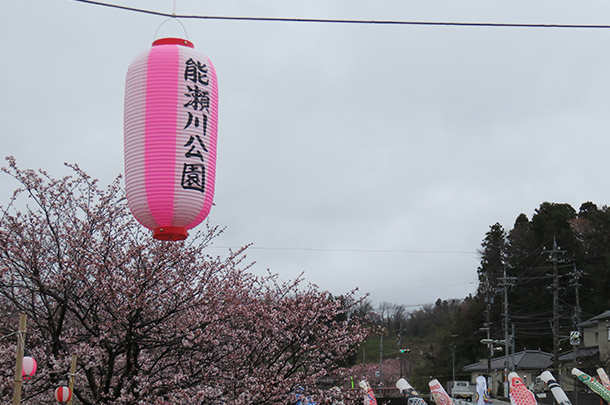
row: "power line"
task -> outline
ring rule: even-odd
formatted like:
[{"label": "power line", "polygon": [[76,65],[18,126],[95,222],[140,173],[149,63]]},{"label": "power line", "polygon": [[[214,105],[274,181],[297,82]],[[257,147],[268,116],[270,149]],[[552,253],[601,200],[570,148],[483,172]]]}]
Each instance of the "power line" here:
[{"label": "power line", "polygon": [[474,285],[476,282],[471,281],[469,282],[451,283],[445,284],[423,285],[415,286],[407,288],[395,287],[397,288],[384,288],[372,290],[369,292],[382,293],[387,293],[404,291],[417,290],[427,289],[434,288],[434,289],[444,287],[450,287],[462,285]]},{"label": "power line", "polygon": [[130,7],[89,0],[72,0],[79,2],[101,6],[136,12],[171,18],[184,19],[194,19],[217,20],[270,22],[316,23],[349,24],[374,25],[403,25],[426,26],[448,26],[471,27],[494,27],[517,28],[560,28],[583,29],[609,29],[610,25],[584,24],[538,24],[520,23],[456,22],[422,21],[380,20],[327,19],[309,18],[256,17],[214,16],[173,14],[144,9]]},{"label": "power line", "polygon": [[[442,251],[420,250],[401,250],[379,249],[352,249],[330,248],[314,248],[292,247],[273,247],[253,246],[249,246],[247,250],[266,250],[289,251],[311,251],[334,252],[345,252],[368,253],[400,253],[423,254],[478,254],[474,251]],[[211,245],[210,248],[237,249],[236,247]],[[84,0],[75,0],[79,2]]]}]

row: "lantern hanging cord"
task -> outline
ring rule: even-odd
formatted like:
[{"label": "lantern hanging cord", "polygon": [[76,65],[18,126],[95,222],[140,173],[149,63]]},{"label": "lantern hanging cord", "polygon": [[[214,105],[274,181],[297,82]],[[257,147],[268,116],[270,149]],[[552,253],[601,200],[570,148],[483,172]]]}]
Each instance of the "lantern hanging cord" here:
[{"label": "lantern hanging cord", "polygon": [[149,10],[123,6],[90,0],[73,0],[79,2],[131,11],[172,18],[240,21],[288,22],[314,23],[355,24],[380,25],[408,25],[431,26],[449,26],[472,27],[498,27],[521,28],[565,28],[588,29],[610,29],[610,25],[563,24],[539,24],[517,23],[497,23],[451,22],[417,21],[381,20],[359,20],[337,19],[317,19],[295,18],[267,17],[246,17],[224,16],[181,15],[171,14]]},{"label": "lantern hanging cord", "polygon": [[187,31],[185,27],[180,21],[177,17],[173,17],[173,16],[171,17],[160,24],[155,33],[155,41],[157,38],[157,36],[160,28],[167,22],[171,20],[174,20],[178,22],[181,26],[182,27],[185,34],[186,39],[189,40]]}]

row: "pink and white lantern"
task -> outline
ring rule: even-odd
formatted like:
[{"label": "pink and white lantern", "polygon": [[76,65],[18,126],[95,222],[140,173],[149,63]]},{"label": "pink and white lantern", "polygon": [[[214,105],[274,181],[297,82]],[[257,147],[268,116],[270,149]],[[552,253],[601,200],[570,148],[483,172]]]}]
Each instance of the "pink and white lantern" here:
[{"label": "pink and white lantern", "polygon": [[35,359],[29,356],[24,356],[22,362],[22,377],[25,381],[26,380],[32,377],[35,373],[37,369],[37,363]]},{"label": "pink and white lantern", "polygon": [[69,387],[61,386],[63,387],[58,387],[55,391],[55,399],[60,402],[69,402],[72,396],[72,393]]},{"label": "pink and white lantern", "polygon": [[194,46],[190,41],[176,38],[166,38],[153,41],[152,48],[138,55],[131,64],[127,73],[125,94],[124,127],[125,180],[128,204],[133,215],[141,224],[153,231],[153,237],[162,240],[183,240],[188,236],[187,231],[201,223],[210,212],[214,193],[216,158],[218,111],[218,93],[216,73],[211,61],[203,54],[194,50]]}]

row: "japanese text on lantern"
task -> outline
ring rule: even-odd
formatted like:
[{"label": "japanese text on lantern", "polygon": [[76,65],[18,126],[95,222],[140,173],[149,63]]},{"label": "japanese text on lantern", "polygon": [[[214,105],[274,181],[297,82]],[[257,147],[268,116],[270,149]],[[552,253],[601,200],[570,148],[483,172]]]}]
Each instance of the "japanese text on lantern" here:
[{"label": "japanese text on lantern", "polygon": [[189,132],[189,139],[185,145],[185,156],[188,160],[184,163],[181,184],[184,189],[191,189],[199,191],[203,193],[205,190],[205,176],[204,155],[207,156],[208,151],[203,140],[206,136],[208,118],[210,103],[209,92],[207,88],[209,84],[208,71],[207,65],[189,58],[185,63],[184,80],[186,83],[185,94],[187,102],[183,106],[187,109],[188,117],[184,129],[192,128]]}]

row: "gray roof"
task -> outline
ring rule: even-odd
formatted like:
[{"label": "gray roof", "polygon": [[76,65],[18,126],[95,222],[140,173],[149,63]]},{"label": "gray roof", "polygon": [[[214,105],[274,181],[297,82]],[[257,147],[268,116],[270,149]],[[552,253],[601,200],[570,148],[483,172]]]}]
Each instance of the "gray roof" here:
[{"label": "gray roof", "polygon": [[[515,369],[526,370],[542,370],[552,366],[553,358],[553,354],[541,351],[542,350],[525,350],[508,356],[508,364],[511,366],[514,358]],[[469,372],[476,371],[487,371],[487,359],[483,359],[476,363],[466,366],[462,369]],[[506,356],[491,359],[491,369],[493,370],[505,368],[505,364]]]},{"label": "gray roof", "polygon": [[[582,359],[599,355],[599,346],[591,346],[589,347],[582,347],[578,349],[578,359]],[[569,351],[559,356],[559,362],[566,362],[573,361],[574,357],[574,351]]]},{"label": "gray roof", "polygon": [[585,327],[597,325],[597,323],[601,320],[603,320],[610,319],[610,310],[608,310],[604,312],[587,320],[583,322],[578,325],[580,327]]}]

